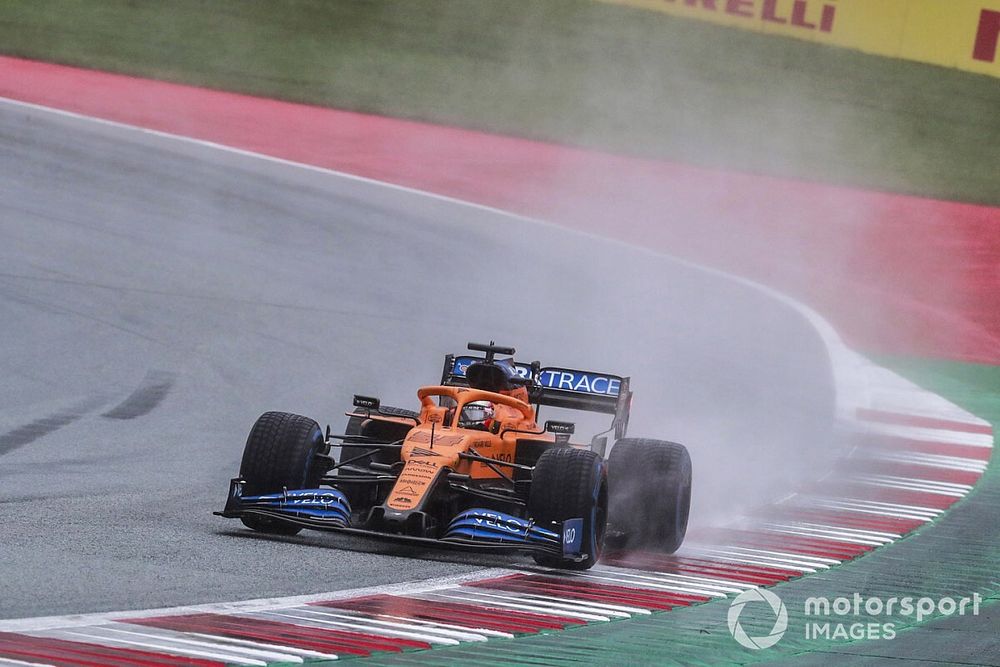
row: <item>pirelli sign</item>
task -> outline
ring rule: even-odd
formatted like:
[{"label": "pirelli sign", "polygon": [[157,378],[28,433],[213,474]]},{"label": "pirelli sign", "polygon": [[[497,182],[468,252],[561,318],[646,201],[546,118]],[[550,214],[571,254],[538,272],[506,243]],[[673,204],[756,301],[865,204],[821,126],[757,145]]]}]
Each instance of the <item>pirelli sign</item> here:
[{"label": "pirelli sign", "polygon": [[1000,77],[1000,0],[600,0],[607,3],[632,6],[752,31],[807,40],[884,56],[917,61]]}]

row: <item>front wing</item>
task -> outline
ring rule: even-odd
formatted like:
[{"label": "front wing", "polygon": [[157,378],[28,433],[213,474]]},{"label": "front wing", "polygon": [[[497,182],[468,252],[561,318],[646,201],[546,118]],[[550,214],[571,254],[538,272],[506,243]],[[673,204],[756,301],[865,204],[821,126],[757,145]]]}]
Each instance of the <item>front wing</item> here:
[{"label": "front wing", "polygon": [[225,510],[213,514],[229,518],[257,516],[270,518],[305,528],[439,547],[479,551],[540,553],[575,561],[584,560],[588,555],[581,553],[583,519],[577,518],[552,523],[550,528],[544,528],[527,519],[515,517],[493,510],[475,508],[463,511],[451,520],[442,537],[436,538],[416,536],[351,526],[351,507],[343,493],[333,488],[296,490],[257,496],[244,496],[243,491],[244,479],[234,478],[231,483]]}]

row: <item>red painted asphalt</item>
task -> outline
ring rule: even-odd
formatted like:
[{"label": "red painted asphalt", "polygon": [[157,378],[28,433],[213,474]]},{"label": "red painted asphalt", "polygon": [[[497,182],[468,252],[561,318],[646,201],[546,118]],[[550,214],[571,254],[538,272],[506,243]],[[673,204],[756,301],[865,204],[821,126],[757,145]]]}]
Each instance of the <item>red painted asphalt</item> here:
[{"label": "red painted asphalt", "polygon": [[495,609],[475,604],[435,601],[382,594],[370,596],[325,602],[314,603],[315,605],[378,615],[400,616],[450,624],[468,623],[475,627],[511,633],[535,633],[547,630],[559,630],[572,625],[584,625],[583,621],[572,617],[504,609]]},{"label": "red painted asphalt", "polygon": [[168,653],[98,645],[93,643],[72,641],[11,633],[0,633],[0,657],[25,663],[71,667],[198,667],[226,667],[224,662],[175,656]]},{"label": "red painted asphalt", "polygon": [[503,577],[464,583],[465,586],[533,595],[539,595],[617,605],[624,605],[654,610],[666,611],[676,606],[688,606],[694,602],[704,602],[708,600],[708,596],[658,591],[646,591],[629,587],[596,583],[548,576],[516,574]]},{"label": "red painted asphalt", "polygon": [[0,57],[0,96],[188,136],[486,204],[687,257],[760,280],[813,305],[854,345],[870,351],[904,353],[1000,364],[1000,209],[684,166],[450,128],[308,106],[36,62]]},{"label": "red painted asphalt", "polygon": [[868,409],[858,409],[856,413],[859,420],[863,421],[910,426],[928,429],[938,429],[992,435],[993,429],[989,424],[972,424],[945,419]]}]

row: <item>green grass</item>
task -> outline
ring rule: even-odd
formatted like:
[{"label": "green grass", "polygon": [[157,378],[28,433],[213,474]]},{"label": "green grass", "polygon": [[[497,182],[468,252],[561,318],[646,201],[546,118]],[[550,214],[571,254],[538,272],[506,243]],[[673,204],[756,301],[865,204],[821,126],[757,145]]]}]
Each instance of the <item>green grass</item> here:
[{"label": "green grass", "polygon": [[907,357],[884,356],[875,358],[876,362],[908,378],[926,388],[947,398],[972,413],[992,423],[996,430],[1000,430],[1000,366],[954,362],[950,361]]},{"label": "green grass", "polygon": [[4,0],[0,5],[0,52],[328,106],[457,125],[635,155],[999,205],[1000,137],[1000,86],[995,78],[888,59],[581,0],[162,0]]}]

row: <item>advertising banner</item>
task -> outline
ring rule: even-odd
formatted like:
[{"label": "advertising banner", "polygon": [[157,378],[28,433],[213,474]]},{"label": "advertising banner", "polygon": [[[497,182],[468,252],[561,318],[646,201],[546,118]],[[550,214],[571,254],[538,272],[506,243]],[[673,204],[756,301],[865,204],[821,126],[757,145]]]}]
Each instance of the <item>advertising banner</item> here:
[{"label": "advertising banner", "polygon": [[791,37],[879,55],[922,62],[1000,77],[1000,0],[600,0],[612,4],[626,5],[763,33]]}]

